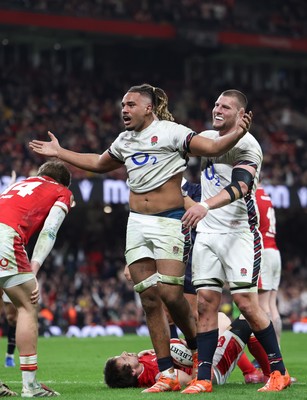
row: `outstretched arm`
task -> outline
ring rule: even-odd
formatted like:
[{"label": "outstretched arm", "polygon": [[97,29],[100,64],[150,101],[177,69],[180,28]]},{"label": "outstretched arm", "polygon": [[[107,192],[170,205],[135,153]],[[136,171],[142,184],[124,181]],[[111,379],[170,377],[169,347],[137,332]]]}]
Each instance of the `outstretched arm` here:
[{"label": "outstretched arm", "polygon": [[42,155],[49,157],[56,157],[63,161],[64,161],[81,169],[93,172],[102,173],[108,172],[116,169],[121,167],[123,165],[121,163],[115,160],[109,155],[106,150],[103,154],[87,153],[79,153],[68,150],[61,147],[58,140],[54,134],[53,135],[49,130],[48,134],[51,140],[52,141],[44,141],[34,140],[29,143],[29,147],[35,152]]},{"label": "outstretched arm", "polygon": [[249,129],[251,124],[252,116],[251,110],[249,113],[245,113],[242,118],[238,122],[235,131],[227,134],[218,138],[214,140],[197,135],[193,137],[190,143],[190,151],[192,155],[197,156],[215,157],[223,154],[230,150],[246,133]]}]

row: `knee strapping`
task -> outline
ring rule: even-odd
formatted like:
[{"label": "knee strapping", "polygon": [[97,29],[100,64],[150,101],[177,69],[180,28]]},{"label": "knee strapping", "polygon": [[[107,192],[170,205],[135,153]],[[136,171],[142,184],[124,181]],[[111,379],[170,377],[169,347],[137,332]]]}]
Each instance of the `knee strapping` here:
[{"label": "knee strapping", "polygon": [[134,289],[137,293],[141,293],[147,289],[153,286],[156,286],[158,282],[165,283],[165,284],[178,285],[184,286],[184,283],[185,275],[179,277],[164,275],[157,273],[155,273],[144,280],[135,285],[134,284]]},{"label": "knee strapping", "polygon": [[159,280],[159,282],[167,284],[175,285],[179,285],[183,286],[184,284],[185,275],[181,276],[182,277],[170,276],[166,275],[158,274]]},{"label": "knee strapping", "polygon": [[134,288],[135,292],[140,293],[153,286],[156,286],[159,279],[159,274],[157,273],[155,273],[144,280],[135,285],[134,284]]}]

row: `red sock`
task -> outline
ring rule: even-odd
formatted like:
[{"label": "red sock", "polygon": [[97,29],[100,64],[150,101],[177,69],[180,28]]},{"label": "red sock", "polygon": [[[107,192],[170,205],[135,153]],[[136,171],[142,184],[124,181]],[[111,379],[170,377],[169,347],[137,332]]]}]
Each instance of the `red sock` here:
[{"label": "red sock", "polygon": [[241,357],[240,358],[237,363],[238,366],[241,370],[243,374],[244,375],[252,373],[257,369],[255,367],[248,358],[246,354],[247,353],[242,353]]},{"label": "red sock", "polygon": [[252,335],[249,340],[247,344],[248,348],[250,352],[258,362],[262,370],[264,375],[269,376],[270,374],[270,367],[267,355],[265,351],[262,346],[256,338]]}]

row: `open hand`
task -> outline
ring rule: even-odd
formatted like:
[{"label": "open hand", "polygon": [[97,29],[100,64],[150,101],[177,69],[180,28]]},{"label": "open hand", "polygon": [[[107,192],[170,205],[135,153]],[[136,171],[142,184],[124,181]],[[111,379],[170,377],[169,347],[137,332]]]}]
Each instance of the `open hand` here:
[{"label": "open hand", "polygon": [[46,142],[48,141],[33,140],[29,143],[29,147],[35,152],[42,155],[52,157],[57,157],[60,147],[58,140],[49,130],[48,134],[51,140],[52,141]]},{"label": "open hand", "polygon": [[32,304],[36,304],[38,301],[40,297],[39,292],[39,285],[37,280],[35,277],[36,281],[36,286],[34,290],[32,292],[30,298]]},{"label": "open hand", "polygon": [[238,123],[240,129],[241,128],[242,130],[242,136],[246,134],[249,130],[251,125],[252,119],[253,116],[252,111],[248,111],[250,112],[244,114],[242,118]]}]

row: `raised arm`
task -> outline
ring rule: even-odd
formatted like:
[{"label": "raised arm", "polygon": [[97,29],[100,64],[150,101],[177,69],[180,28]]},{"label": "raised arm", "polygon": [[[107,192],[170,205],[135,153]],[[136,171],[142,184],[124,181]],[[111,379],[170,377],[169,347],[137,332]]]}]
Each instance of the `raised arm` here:
[{"label": "raised arm", "polygon": [[238,122],[235,131],[227,134],[218,138],[214,140],[197,135],[193,137],[190,143],[190,151],[192,155],[197,156],[201,156],[214,157],[219,156],[225,153],[231,149],[246,133],[249,129],[251,124],[252,116],[251,110],[249,113],[245,113],[242,118]]},{"label": "raised arm", "polygon": [[79,153],[71,151],[60,146],[58,139],[49,130],[48,134],[51,140],[52,141],[44,141],[34,140],[29,143],[29,147],[35,152],[42,155],[49,157],[56,157],[63,161],[64,161],[81,169],[93,172],[102,173],[108,172],[116,169],[121,167],[123,164],[115,160],[109,155],[106,150],[103,154],[87,153]]}]

